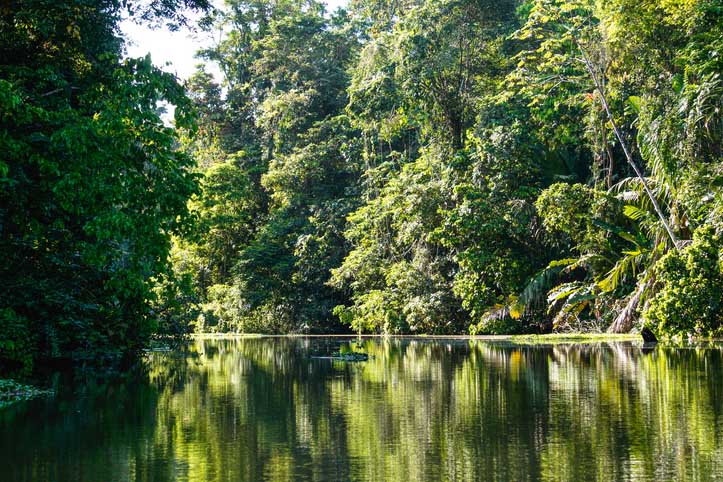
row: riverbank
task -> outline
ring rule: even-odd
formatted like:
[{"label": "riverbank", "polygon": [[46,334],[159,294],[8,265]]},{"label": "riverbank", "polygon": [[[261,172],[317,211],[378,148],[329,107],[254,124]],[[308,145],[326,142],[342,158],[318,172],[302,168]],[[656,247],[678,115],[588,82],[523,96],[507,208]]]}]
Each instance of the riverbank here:
[{"label": "riverbank", "polygon": [[573,333],[528,335],[430,335],[426,334],[414,335],[362,334],[259,334],[234,333],[195,333],[190,336],[194,339],[279,338],[371,338],[416,339],[463,340],[474,340],[508,342],[520,344],[589,343],[610,342],[643,341],[639,334],[582,333]]},{"label": "riverbank", "polygon": [[583,334],[579,333],[567,333],[563,334],[525,335],[514,335],[509,337],[510,341],[520,344],[549,344],[570,343],[581,344],[607,342],[643,341],[641,334],[620,334],[598,333]]}]

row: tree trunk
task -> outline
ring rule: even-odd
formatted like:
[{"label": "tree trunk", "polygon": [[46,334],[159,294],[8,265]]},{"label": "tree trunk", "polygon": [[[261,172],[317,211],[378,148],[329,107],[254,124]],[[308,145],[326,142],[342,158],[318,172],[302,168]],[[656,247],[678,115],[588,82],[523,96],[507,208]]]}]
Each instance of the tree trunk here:
[{"label": "tree trunk", "polygon": [[624,138],[615,121],[608,103],[604,89],[598,76],[597,70],[588,56],[586,52],[575,36],[575,41],[580,52],[587,70],[601,99],[602,104],[616,137],[620,143],[627,161],[634,171],[641,182],[646,193],[653,205],[655,211],[672,242],[674,249],[678,250],[678,241],[669,224],[643,173],[633,158],[630,150]]}]

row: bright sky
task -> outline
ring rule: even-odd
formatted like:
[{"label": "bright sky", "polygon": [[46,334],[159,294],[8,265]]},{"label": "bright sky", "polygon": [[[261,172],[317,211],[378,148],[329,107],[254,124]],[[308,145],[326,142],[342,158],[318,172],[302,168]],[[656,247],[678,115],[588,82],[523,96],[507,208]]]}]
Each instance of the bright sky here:
[{"label": "bright sky", "polygon": [[[169,72],[174,73],[182,79],[187,79],[195,70],[195,65],[201,62],[193,57],[197,50],[214,44],[215,40],[212,34],[203,32],[193,33],[185,29],[175,32],[171,32],[166,29],[153,30],[129,21],[124,21],[121,25],[121,29],[127,40],[127,48],[129,57],[142,57],[150,53],[154,64]],[[330,12],[343,5],[347,4],[347,0],[324,0]],[[217,74],[219,70],[210,65],[207,71]],[[214,0],[214,4],[219,8],[223,5],[223,0]],[[170,66],[163,66],[168,62]]]}]

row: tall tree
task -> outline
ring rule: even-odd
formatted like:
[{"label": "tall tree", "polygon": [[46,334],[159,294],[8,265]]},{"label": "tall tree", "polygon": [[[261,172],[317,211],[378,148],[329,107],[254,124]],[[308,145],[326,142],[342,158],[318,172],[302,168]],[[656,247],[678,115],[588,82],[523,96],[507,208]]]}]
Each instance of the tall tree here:
[{"label": "tall tree", "polygon": [[[136,2],[66,0],[62,1],[27,0],[4,3],[0,10],[0,148],[5,154],[0,164],[0,251],[4,260],[0,273],[3,282],[0,291],[0,360],[5,368],[29,368],[35,358],[108,356],[141,348],[154,329],[155,321],[150,315],[152,277],[165,272],[170,233],[181,232],[187,222],[186,201],[196,186],[189,158],[178,152],[176,131],[164,125],[157,112],[157,102],[164,100],[176,105],[176,126],[191,129],[193,120],[184,91],[173,77],[153,67],[149,58],[120,60],[123,42],[116,34],[121,10],[141,8]],[[207,7],[207,2],[155,1],[139,10],[139,16],[156,21],[181,21],[181,6]]]}]

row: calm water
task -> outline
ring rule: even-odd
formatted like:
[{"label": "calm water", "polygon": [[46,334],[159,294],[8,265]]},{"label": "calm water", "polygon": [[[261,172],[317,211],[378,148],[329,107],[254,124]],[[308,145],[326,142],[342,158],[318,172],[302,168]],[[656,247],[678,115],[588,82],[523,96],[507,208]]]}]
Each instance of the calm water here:
[{"label": "calm water", "polygon": [[623,343],[584,345],[528,346],[465,340],[461,341],[365,339],[358,348],[374,356],[368,362],[350,363],[314,358],[356,343],[338,338],[267,338],[192,342],[187,352],[151,354],[144,369],[124,377],[59,379],[56,400],[27,402],[0,411],[0,481],[71,481],[302,481],[577,480],[723,480],[723,348],[719,346],[643,350],[639,344]]}]

